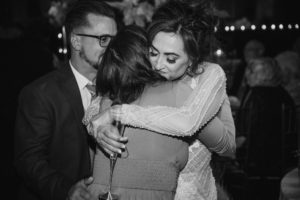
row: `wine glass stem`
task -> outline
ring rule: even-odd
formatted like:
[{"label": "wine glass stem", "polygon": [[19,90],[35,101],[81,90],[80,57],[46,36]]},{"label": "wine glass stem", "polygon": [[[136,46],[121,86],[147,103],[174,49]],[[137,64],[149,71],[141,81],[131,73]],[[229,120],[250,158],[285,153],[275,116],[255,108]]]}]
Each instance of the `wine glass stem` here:
[{"label": "wine glass stem", "polygon": [[[117,153],[113,153],[110,157],[110,172],[109,187],[109,193],[111,193],[112,183],[113,173],[114,169],[117,159],[118,155]],[[119,133],[122,137],[124,134],[124,130],[125,126],[123,125],[118,121],[117,120],[115,125],[116,125],[119,131]]]},{"label": "wine glass stem", "polygon": [[111,194],[112,183],[113,173],[117,158],[117,154],[114,153],[110,158],[110,172],[109,187],[109,191]]}]

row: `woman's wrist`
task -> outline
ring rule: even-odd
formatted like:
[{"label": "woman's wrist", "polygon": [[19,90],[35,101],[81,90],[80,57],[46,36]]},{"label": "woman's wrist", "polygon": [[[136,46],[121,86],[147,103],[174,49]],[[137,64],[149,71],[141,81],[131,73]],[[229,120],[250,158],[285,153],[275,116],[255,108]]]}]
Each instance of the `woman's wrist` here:
[{"label": "woman's wrist", "polygon": [[125,105],[127,104],[123,104],[121,105],[116,105],[112,107],[111,106],[110,113],[111,115],[114,120],[119,121],[122,123],[124,116],[123,118],[124,112],[124,105]]}]

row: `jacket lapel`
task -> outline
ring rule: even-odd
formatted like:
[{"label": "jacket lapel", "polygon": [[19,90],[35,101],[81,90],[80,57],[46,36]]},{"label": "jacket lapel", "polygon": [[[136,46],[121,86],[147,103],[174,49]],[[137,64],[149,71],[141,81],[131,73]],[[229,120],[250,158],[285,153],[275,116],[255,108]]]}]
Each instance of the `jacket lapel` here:
[{"label": "jacket lapel", "polygon": [[84,127],[84,125],[82,123],[82,119],[84,115],[84,109],[81,98],[80,92],[74,75],[68,63],[67,65],[62,68],[61,70],[62,78],[60,81],[61,87],[63,91],[66,98],[71,105],[71,107],[73,111],[79,126],[80,126],[80,128],[85,130]]},{"label": "jacket lapel", "polygon": [[92,152],[90,152],[90,148],[94,150],[95,149],[95,145],[93,141],[89,136],[87,132],[87,130],[82,122],[82,121],[84,114],[84,108],[82,102],[81,95],[74,75],[69,64],[64,65],[60,70],[61,74],[59,82],[61,88],[64,96],[69,103],[73,112],[75,117],[76,123],[79,129],[79,133],[83,140],[81,140],[86,142],[87,151],[87,155],[91,162],[87,163],[89,170],[92,170],[91,163],[92,161],[90,156]]}]

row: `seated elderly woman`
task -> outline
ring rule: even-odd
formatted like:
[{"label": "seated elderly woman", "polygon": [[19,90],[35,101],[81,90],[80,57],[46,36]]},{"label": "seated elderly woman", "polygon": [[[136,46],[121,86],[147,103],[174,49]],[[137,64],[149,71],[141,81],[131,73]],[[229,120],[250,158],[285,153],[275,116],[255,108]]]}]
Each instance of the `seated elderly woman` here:
[{"label": "seated elderly woman", "polygon": [[[237,149],[237,156],[248,177],[260,177],[261,181],[248,185],[254,190],[263,189],[262,194],[266,193],[267,195],[275,194],[279,187],[280,177],[291,167],[296,166],[296,160],[293,156],[293,151],[295,151],[297,143],[295,134],[287,134],[283,131],[285,124],[289,123],[291,124],[295,122],[294,119],[295,109],[293,100],[287,92],[281,85],[282,81],[282,75],[281,70],[276,60],[272,58],[265,57],[251,61],[246,70],[246,80],[250,88],[241,103],[241,106],[237,114],[236,123],[237,131],[238,135],[244,136],[246,140],[243,146]],[[263,182],[262,180],[270,180],[265,177],[273,177],[272,182]],[[289,119],[287,116],[291,116]]]},{"label": "seated elderly woman", "polygon": [[[250,174],[262,176],[280,176],[287,167],[293,165],[291,150],[287,151],[285,156],[281,156],[282,144],[282,123],[285,112],[290,111],[294,112],[294,103],[292,99],[285,89],[281,86],[282,80],[282,75],[281,70],[276,60],[272,58],[264,57],[265,58],[256,59],[252,61],[246,70],[246,79],[251,89],[247,93],[242,101],[240,110],[239,110],[237,118],[237,131],[246,137],[245,154],[246,159],[244,164],[246,172]],[[290,148],[294,148],[296,144],[290,144]],[[290,140],[295,142],[297,140]]]}]

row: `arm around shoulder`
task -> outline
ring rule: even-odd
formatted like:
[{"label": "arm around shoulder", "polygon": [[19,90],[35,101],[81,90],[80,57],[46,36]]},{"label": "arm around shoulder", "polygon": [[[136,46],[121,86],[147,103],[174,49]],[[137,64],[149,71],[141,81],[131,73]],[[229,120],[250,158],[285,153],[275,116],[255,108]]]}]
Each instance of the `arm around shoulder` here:
[{"label": "arm around shoulder", "polygon": [[216,114],[220,107],[225,97],[226,91],[226,78],[223,71],[219,65],[213,65],[207,68],[204,73],[198,75],[194,78],[196,85],[191,93],[180,107],[155,106],[143,107],[136,105],[122,105],[121,109],[112,111],[116,118],[120,119],[123,124],[128,124],[137,127],[144,128],[164,134],[176,136],[190,136],[194,134]]},{"label": "arm around shoulder", "polygon": [[199,134],[198,139],[206,145],[210,150],[219,154],[219,155],[232,157],[235,153],[236,148],[235,137],[235,127],[234,122],[231,111],[230,104],[228,98],[229,97],[226,97],[218,113],[217,114],[206,126]]}]

